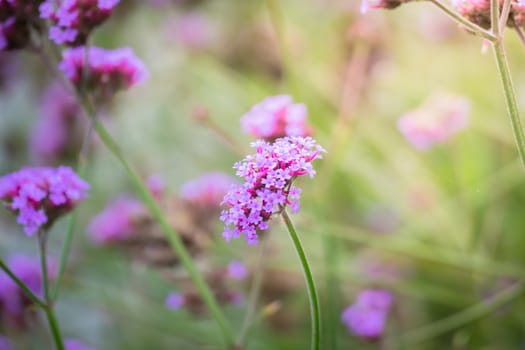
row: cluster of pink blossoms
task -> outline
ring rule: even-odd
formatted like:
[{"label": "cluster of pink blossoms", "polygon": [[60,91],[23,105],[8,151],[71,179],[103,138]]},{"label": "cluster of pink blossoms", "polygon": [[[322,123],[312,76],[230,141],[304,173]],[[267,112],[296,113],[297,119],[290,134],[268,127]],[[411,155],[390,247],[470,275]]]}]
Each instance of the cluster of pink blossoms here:
[{"label": "cluster of pink blossoms", "polygon": [[419,108],[407,113],[400,118],[398,122],[398,127],[400,131],[414,147],[420,150],[427,150],[435,144],[444,142],[454,134],[465,128],[468,123],[468,117],[470,110],[470,103],[465,97],[450,95],[434,95]]},{"label": "cluster of pink blossoms", "polygon": [[390,292],[383,290],[375,290],[371,289],[362,291],[358,296],[356,302],[345,310],[341,315],[341,319],[351,332],[356,335],[365,338],[373,340],[381,337],[383,333],[387,317],[393,302],[393,297]]},{"label": "cluster of pink blossoms", "polygon": [[56,218],[74,208],[86,195],[90,185],[78,177],[76,173],[69,167],[62,166],[57,168],[41,167],[32,168],[28,167],[0,178],[0,200],[6,202],[7,208],[18,214],[18,223],[24,226],[25,233],[30,236],[43,226],[49,227]]},{"label": "cluster of pink blossoms", "polygon": [[257,138],[261,138],[270,141],[272,141],[278,138],[288,136],[307,136],[311,135],[312,131],[311,127],[307,124],[307,107],[303,104],[293,103],[292,97],[286,95],[280,95],[276,96],[268,97],[261,102],[253,106],[250,111],[241,117],[241,124],[243,131]]},{"label": "cluster of pink blossoms", "polygon": [[40,27],[38,13],[38,8],[43,0],[0,0],[0,51],[18,49],[25,47],[30,42],[30,27],[32,26],[36,28]]},{"label": "cluster of pink blossoms", "polygon": [[64,73],[75,85],[79,86],[82,81],[84,69],[88,71],[86,85],[89,90],[98,92],[99,95],[106,97],[120,90],[125,89],[145,81],[148,77],[148,72],[143,62],[137,58],[131,49],[127,48],[123,48],[112,50],[107,50],[91,46],[86,54],[85,47],[78,47],[65,50],[59,67]]},{"label": "cluster of pink blossoms", "polygon": [[[487,29],[491,27],[490,4],[490,0],[455,0],[455,6],[459,13],[470,21],[482,27]],[[525,25],[525,1],[521,0],[513,0],[511,3],[511,8],[507,25],[511,27],[513,26],[524,27]],[[499,2],[502,6],[503,1],[501,0]]]},{"label": "cluster of pink blossoms", "polygon": [[[25,323],[24,316],[24,312],[28,306],[32,304],[31,300],[5,272],[0,271],[0,316],[4,318],[2,321],[6,322],[14,326],[23,326]],[[43,285],[40,261],[39,258],[22,255],[13,255],[8,258],[7,263],[9,268],[36,296],[43,296]],[[57,270],[56,265],[51,259],[47,259],[49,277],[52,281],[55,278]]]},{"label": "cluster of pink blossoms", "polygon": [[93,29],[104,22],[111,14],[114,9],[120,0],[46,0],[40,7],[40,16],[51,21],[54,25],[50,28],[49,35],[50,39],[59,44],[65,44],[69,46],[77,46],[85,44],[87,38]]},{"label": "cluster of pink blossoms", "polygon": [[299,201],[301,190],[292,185],[293,180],[299,176],[308,175],[313,178],[315,174],[312,164],[313,160],[322,158],[321,153],[326,151],[310,137],[288,137],[275,140],[274,144],[259,140],[251,144],[256,150],[256,154],[248,156],[242,161],[235,164],[236,174],[247,181],[242,185],[234,187],[224,197],[223,203],[231,208],[222,211],[221,218],[225,225],[223,236],[227,241],[243,235],[248,244],[258,244],[258,230],[267,230],[268,222],[272,215],[280,212],[286,205],[290,206],[292,214],[299,211]]},{"label": "cluster of pink blossoms", "polygon": [[182,185],[180,192],[182,198],[196,206],[207,208],[214,208],[219,207],[222,200],[231,187],[238,184],[235,178],[219,172],[213,172],[202,176],[194,180],[189,181]]}]

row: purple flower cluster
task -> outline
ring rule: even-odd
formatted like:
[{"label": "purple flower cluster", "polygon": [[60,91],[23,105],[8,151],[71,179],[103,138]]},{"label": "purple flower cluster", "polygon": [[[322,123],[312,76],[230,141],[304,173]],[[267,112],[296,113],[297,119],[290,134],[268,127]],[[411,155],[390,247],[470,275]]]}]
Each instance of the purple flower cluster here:
[{"label": "purple flower cluster", "polygon": [[93,218],[88,228],[88,233],[93,240],[99,244],[105,244],[124,240],[133,234],[137,218],[145,214],[146,210],[140,201],[130,197],[122,196],[110,202],[104,210]]},{"label": "purple flower cluster", "polygon": [[[11,324],[19,324],[23,323],[23,319],[24,309],[31,304],[31,300],[26,295],[18,286],[5,272],[0,271],[0,314]],[[40,262],[39,258],[22,255],[12,255],[7,259],[7,264],[10,269],[32,292],[38,296],[42,296],[43,292],[43,285]],[[53,280],[56,276],[57,270],[56,265],[49,257],[47,260],[49,280]]]},{"label": "purple flower cluster", "polygon": [[49,38],[58,44],[64,44],[70,46],[77,46],[85,44],[88,37],[92,30],[104,22],[109,17],[120,0],[46,0],[40,7],[40,16],[44,19],[50,20],[53,24],[49,32]]},{"label": "purple flower cluster", "polygon": [[231,188],[233,186],[238,184],[235,178],[225,174],[217,172],[211,172],[196,179],[183,184],[180,191],[181,197],[185,200],[197,206],[206,207],[219,207],[225,195]]},{"label": "purple flower cluster", "polygon": [[48,88],[44,95],[40,106],[38,119],[34,126],[31,138],[30,148],[32,157],[38,164],[51,164],[62,157],[66,155],[71,148],[75,149],[78,147],[69,147],[75,144],[76,135],[75,131],[78,127],[81,119],[76,117],[80,113],[80,108],[73,95],[59,84],[55,83]]},{"label": "purple flower cluster", "polygon": [[369,289],[360,292],[355,303],[343,311],[341,319],[352,333],[358,336],[372,340],[381,337],[384,330],[387,317],[393,302],[393,297],[390,291]]},{"label": "purple flower cluster", "polygon": [[74,208],[80,201],[86,197],[86,193],[89,188],[89,184],[81,179],[70,167],[62,166],[57,168],[43,167],[25,168],[0,178],[0,200],[6,202],[7,208],[18,214],[18,223],[24,226],[25,233],[30,236],[43,226],[49,227],[56,218]]},{"label": "purple flower cluster", "polygon": [[95,349],[86,345],[82,342],[76,339],[65,339],[64,341],[64,345],[66,350],[95,350]]},{"label": "purple flower cluster", "polygon": [[251,144],[256,150],[256,154],[248,156],[242,161],[235,164],[236,174],[247,181],[242,185],[232,188],[224,198],[223,203],[231,208],[222,211],[221,219],[226,225],[222,236],[228,241],[243,235],[248,244],[258,244],[258,230],[267,230],[268,222],[272,215],[280,212],[286,205],[290,206],[292,214],[299,211],[299,201],[301,190],[292,185],[293,180],[299,176],[308,175],[313,178],[315,174],[312,164],[312,160],[322,158],[321,153],[326,151],[310,137],[287,137],[275,140],[274,144],[259,140]]},{"label": "purple flower cluster", "polygon": [[0,0],[0,51],[18,49],[25,47],[30,42],[30,26],[34,26],[36,29],[39,25],[38,8],[43,0]]},{"label": "purple flower cluster", "polygon": [[104,97],[112,94],[120,90],[125,89],[140,83],[147,79],[148,75],[147,69],[142,61],[136,57],[132,50],[128,48],[121,48],[113,50],[107,50],[96,47],[90,47],[87,53],[85,47],[69,48],[63,52],[63,59],[60,64],[60,68],[69,79],[76,85],[80,85],[82,80],[84,69],[88,71],[86,85],[91,91],[96,91]]},{"label": "purple flower cluster", "polygon": [[307,123],[307,109],[304,104],[294,103],[291,97],[287,95],[270,96],[252,107],[241,119],[241,124],[243,131],[257,138],[261,138],[270,141],[272,141],[278,138],[288,136],[306,136],[311,135],[312,131],[311,127]]}]

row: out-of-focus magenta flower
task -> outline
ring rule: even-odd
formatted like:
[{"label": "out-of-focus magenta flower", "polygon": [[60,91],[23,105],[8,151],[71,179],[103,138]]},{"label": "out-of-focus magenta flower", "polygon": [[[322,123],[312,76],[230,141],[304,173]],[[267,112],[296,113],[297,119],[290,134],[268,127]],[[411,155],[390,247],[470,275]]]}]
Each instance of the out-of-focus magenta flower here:
[{"label": "out-of-focus magenta flower", "polygon": [[381,337],[384,330],[387,317],[393,302],[393,296],[389,291],[383,290],[375,290],[371,289],[362,291],[358,296],[356,302],[345,310],[340,317],[342,321],[352,333],[358,336],[369,339],[376,339]]},{"label": "out-of-focus magenta flower", "polygon": [[467,126],[470,109],[470,102],[465,98],[460,96],[446,95],[435,95],[417,109],[407,113],[400,118],[398,122],[398,127],[400,131],[414,147],[420,150],[426,150],[432,147],[434,144],[443,143],[453,135]]},{"label": "out-of-focus magenta flower", "polygon": [[243,263],[239,261],[231,261],[228,265],[227,270],[227,274],[229,278],[237,280],[242,280],[246,278],[248,274],[248,271],[244,263]]},{"label": "out-of-focus magenta flower", "polygon": [[64,341],[64,345],[66,350],[95,350],[95,349],[86,345],[82,342],[76,339],[65,339]]},{"label": "out-of-focus magenta flower", "polygon": [[48,88],[44,94],[40,105],[37,122],[36,122],[31,136],[30,147],[32,157],[38,164],[51,164],[62,157],[66,155],[71,148],[77,149],[79,147],[70,147],[76,142],[71,138],[76,138],[75,130],[80,121],[77,117],[80,111],[80,107],[73,95],[59,84],[55,83]]},{"label": "out-of-focus magenta flower", "polygon": [[308,136],[312,134],[312,129],[307,123],[307,109],[305,105],[301,103],[294,103],[291,97],[287,95],[279,95],[266,98],[261,102],[253,106],[250,111],[241,117],[241,124],[243,131],[257,138],[261,138],[268,141],[272,141],[278,138],[288,136]]},{"label": "out-of-focus magenta flower", "polygon": [[162,197],[165,191],[166,187],[165,182],[162,176],[156,174],[148,177],[146,181],[149,190],[152,194],[154,197],[158,198]]},{"label": "out-of-focus magenta flower", "polygon": [[[123,48],[112,50],[107,50],[96,47],[89,47],[87,54],[84,47],[78,47],[65,50],[63,53],[63,59],[60,64],[60,68],[69,79],[77,86],[81,85],[85,66],[88,71],[86,84],[87,88],[98,93],[99,97],[106,98],[118,91],[124,89],[131,87],[144,81],[148,78],[148,72],[143,62],[137,58],[131,49],[127,48]],[[86,67],[86,57],[88,62]]]},{"label": "out-of-focus magenta flower", "polygon": [[182,295],[178,293],[170,293],[166,298],[165,303],[166,307],[171,310],[178,310],[182,308],[185,304],[185,297]]},{"label": "out-of-focus magenta flower", "polygon": [[219,207],[225,195],[233,186],[238,184],[236,179],[228,175],[218,172],[211,172],[196,179],[183,184],[180,191],[181,197],[185,200],[197,206],[206,207]]},{"label": "out-of-focus magenta flower", "polygon": [[120,0],[46,0],[40,7],[40,16],[44,19],[50,20],[53,24],[49,32],[49,38],[58,44],[64,44],[70,46],[84,45],[91,31],[101,24],[109,17]]},{"label": "out-of-focus magenta flower", "polygon": [[0,51],[5,50],[11,50],[23,48],[29,44],[30,40],[30,26],[37,30],[40,28],[40,20],[38,14],[38,8],[43,0],[0,0]]},{"label": "out-of-focus magenta flower", "polygon": [[146,210],[141,202],[133,198],[127,196],[123,196],[115,199],[108,204],[104,210],[93,218],[90,223],[88,229],[88,233],[95,243],[104,244],[121,241],[130,237],[134,232],[137,218],[145,214]]},{"label": "out-of-focus magenta flower", "polygon": [[211,45],[213,33],[213,30],[208,19],[202,15],[195,13],[190,13],[182,16],[178,17],[167,23],[166,28],[166,34],[168,38],[181,44],[186,48],[192,50],[200,50],[205,49]]},{"label": "out-of-focus magenta flower", "polygon": [[62,166],[56,168],[43,167],[25,168],[0,178],[0,199],[6,203],[6,207],[18,215],[18,223],[24,226],[25,233],[30,236],[42,227],[49,227],[57,217],[73,209],[80,201],[84,199],[89,188],[89,184],[80,178],[70,167]]},{"label": "out-of-focus magenta flower", "polygon": [[456,0],[454,2],[457,9],[460,14],[472,22],[482,27],[487,29],[491,27],[490,10],[490,0]]},{"label": "out-of-focus magenta flower", "polygon": [[362,14],[366,13],[367,12],[371,9],[392,9],[396,8],[402,4],[412,0],[362,0],[360,10]]},{"label": "out-of-focus magenta flower", "polygon": [[256,154],[247,156],[243,161],[235,163],[236,175],[244,178],[246,182],[242,185],[234,187],[224,197],[223,203],[231,208],[222,211],[221,218],[225,225],[223,236],[227,241],[243,235],[248,244],[258,244],[258,230],[266,230],[271,216],[281,212],[286,205],[290,206],[292,214],[299,211],[300,189],[292,185],[293,180],[299,176],[308,175],[313,178],[315,174],[312,164],[313,160],[322,158],[321,153],[326,151],[310,137],[288,137],[277,139],[273,144],[260,140],[252,143],[252,147],[256,149]]},{"label": "out-of-focus magenta flower", "polygon": [[[4,272],[0,270],[0,314],[6,318],[6,322],[17,324],[23,323],[23,314],[26,307],[33,303],[11,278]],[[43,295],[43,286],[40,259],[36,257],[31,257],[23,255],[10,255],[7,261],[7,264],[10,270],[36,295],[42,297]],[[57,272],[57,267],[53,260],[47,258],[48,272],[48,278],[51,280],[55,279]]]},{"label": "out-of-focus magenta flower", "polygon": [[13,347],[11,342],[5,337],[0,335],[0,350],[13,350]]},{"label": "out-of-focus magenta flower", "polygon": [[523,0],[519,0],[511,3],[512,12],[513,16],[512,17],[514,24],[515,25],[519,27],[525,27],[525,1]]}]

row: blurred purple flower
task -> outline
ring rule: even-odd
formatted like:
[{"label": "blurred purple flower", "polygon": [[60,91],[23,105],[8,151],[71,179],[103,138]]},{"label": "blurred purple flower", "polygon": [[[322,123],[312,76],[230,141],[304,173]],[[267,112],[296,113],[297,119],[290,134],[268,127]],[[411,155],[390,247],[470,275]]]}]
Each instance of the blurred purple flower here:
[{"label": "blurred purple flower", "polygon": [[358,336],[369,339],[376,339],[381,337],[383,333],[387,317],[393,302],[393,296],[389,291],[368,289],[360,292],[355,303],[343,311],[341,319],[351,332]]},{"label": "blurred purple flower", "polygon": [[183,184],[180,191],[181,193],[181,197],[195,205],[205,207],[219,207],[225,195],[233,186],[238,184],[236,179],[228,175],[217,172],[211,172],[196,179]]},{"label": "blurred purple flower", "polygon": [[49,32],[49,38],[59,45],[64,44],[70,46],[84,45],[91,31],[104,22],[111,14],[115,7],[119,2],[119,0],[46,0],[40,7],[40,16],[44,19],[50,20],[53,24]]},{"label": "blurred purple flower", "polygon": [[165,182],[162,176],[157,174],[148,177],[146,181],[147,183],[148,188],[152,195],[157,198],[162,197],[165,191],[166,187]]},{"label": "blurred purple flower", "polygon": [[71,210],[82,200],[86,197],[86,193],[89,188],[89,184],[81,179],[77,175],[70,167],[62,166],[57,168],[43,167],[32,168],[28,167],[0,178],[0,200],[5,201],[7,208],[18,214],[18,223],[24,226],[24,230],[29,237],[44,225],[49,226],[59,216]]},{"label": "blurred purple flower", "polygon": [[11,342],[5,337],[0,335],[0,350],[13,350],[13,347]]},{"label": "blurred purple flower", "polygon": [[11,50],[23,48],[29,44],[30,40],[30,26],[37,28],[39,27],[38,7],[43,0],[0,0],[0,51],[5,50]]},{"label": "blurred purple flower", "polygon": [[88,233],[93,240],[99,244],[104,244],[121,241],[129,237],[134,233],[135,221],[137,218],[145,213],[145,209],[142,203],[134,198],[123,196],[115,199],[108,204],[104,210],[93,218],[90,223],[88,229]]},{"label": "blurred purple flower", "polygon": [[178,293],[170,293],[167,297],[165,301],[165,304],[168,309],[173,310],[178,310],[183,307],[185,303],[185,299],[184,296]]},{"label": "blurred purple flower", "polygon": [[454,134],[465,128],[468,123],[468,117],[470,110],[470,103],[465,97],[450,95],[433,95],[422,106],[414,110],[403,115],[398,122],[398,127],[400,131],[415,148],[419,150],[426,150],[430,148],[435,144],[444,142]]},{"label": "blurred purple flower", "polygon": [[[23,316],[24,310],[27,306],[33,304],[27,296],[9,276],[4,272],[0,270],[0,314],[7,318],[8,322],[20,323]],[[43,295],[43,286],[40,259],[36,257],[31,257],[17,254],[8,257],[7,264],[11,271],[36,295],[42,297]],[[57,273],[57,265],[49,258],[47,259],[48,269],[48,276],[50,280],[54,280]]]},{"label": "blurred purple flower", "polygon": [[63,53],[63,59],[60,64],[60,68],[69,80],[70,79],[74,85],[80,85],[82,80],[84,67],[86,66],[86,56],[88,59],[88,76],[86,84],[89,89],[97,91],[103,97],[107,97],[120,90],[128,88],[140,83],[148,78],[148,72],[143,62],[137,58],[131,49],[127,48],[121,48],[113,50],[107,50],[96,47],[89,47],[87,55],[84,47],[78,47],[65,50]]},{"label": "blurred purple flower", "polygon": [[224,198],[223,203],[231,208],[222,211],[221,218],[225,225],[223,236],[227,241],[243,235],[248,244],[258,244],[258,230],[266,230],[271,216],[280,212],[286,205],[290,206],[292,214],[299,211],[299,201],[301,190],[291,184],[297,176],[309,175],[312,179],[315,174],[312,164],[313,160],[322,158],[321,153],[326,151],[310,137],[288,137],[275,140],[274,144],[259,140],[251,144],[256,150],[256,154],[247,156],[244,160],[235,164],[236,174],[246,180],[245,184],[232,188]]},{"label": "blurred purple flower", "polygon": [[191,50],[201,50],[209,47],[212,41],[213,30],[208,19],[202,15],[195,13],[189,13],[174,19],[167,23],[166,28],[166,33],[168,38],[180,43],[185,47]]},{"label": "blurred purple flower", "polygon": [[244,263],[243,263],[239,261],[232,261],[228,264],[227,273],[228,277],[232,279],[238,280],[242,280],[246,278],[248,274],[248,271]]},{"label": "blurred purple flower", "polygon": [[294,103],[291,97],[287,95],[280,95],[267,98],[261,102],[253,106],[250,111],[241,117],[241,124],[243,131],[257,138],[261,138],[270,141],[281,137],[290,136],[307,136],[311,135],[312,131],[311,127],[307,124],[307,110],[305,104]]},{"label": "blurred purple flower", "polygon": [[64,345],[66,350],[95,350],[95,349],[86,345],[82,342],[76,339],[65,339],[64,341]]},{"label": "blurred purple flower", "polygon": [[37,123],[35,123],[31,137],[30,148],[32,156],[38,164],[51,164],[67,152],[72,142],[71,138],[75,136],[74,130],[80,119],[76,117],[80,113],[80,108],[76,100],[72,94],[56,82],[48,88],[44,94],[39,110]]}]

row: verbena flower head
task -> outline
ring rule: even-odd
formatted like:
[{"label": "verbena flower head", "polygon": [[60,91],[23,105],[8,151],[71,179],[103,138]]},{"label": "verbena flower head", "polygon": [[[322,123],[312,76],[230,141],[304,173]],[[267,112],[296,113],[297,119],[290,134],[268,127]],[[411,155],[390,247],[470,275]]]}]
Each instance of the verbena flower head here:
[{"label": "verbena flower head", "polygon": [[233,187],[224,198],[223,203],[231,208],[222,211],[221,218],[225,225],[223,236],[227,241],[243,235],[248,244],[258,244],[258,230],[266,230],[270,219],[272,215],[281,212],[286,205],[290,206],[292,214],[299,211],[299,201],[301,190],[291,184],[298,176],[309,175],[312,179],[315,174],[312,164],[313,160],[322,158],[321,153],[326,151],[310,137],[286,137],[277,140],[273,143],[259,140],[251,144],[257,150],[255,154],[247,156],[244,160],[235,164],[236,174],[246,181],[243,185]]},{"label": "verbena flower head", "polygon": [[490,28],[491,24],[490,13],[490,0],[455,0],[455,6],[460,14],[467,19],[472,22],[486,29]]},{"label": "verbena flower head", "polygon": [[342,321],[352,333],[358,336],[369,339],[376,339],[381,337],[383,333],[387,317],[393,302],[393,297],[391,293],[385,290],[376,290],[371,289],[363,291],[359,294],[355,303],[343,311],[341,318]]},{"label": "verbena flower head", "polygon": [[40,16],[44,19],[50,20],[53,24],[49,32],[49,38],[58,44],[64,44],[70,46],[75,46],[84,45],[90,33],[94,29],[105,21],[109,17],[120,0],[46,0],[40,7]]},{"label": "verbena flower head", "polygon": [[32,157],[38,164],[52,164],[57,160],[68,156],[72,150],[76,155],[80,146],[78,134],[80,134],[81,118],[77,118],[80,111],[80,107],[72,94],[59,84],[55,83],[48,88],[44,94],[39,110],[38,119],[34,126],[30,142],[30,149]]},{"label": "verbena flower head", "polygon": [[182,294],[178,293],[170,293],[166,298],[165,303],[166,307],[171,310],[178,310],[182,308],[185,304],[185,298]]},{"label": "verbena flower head", "polygon": [[[99,98],[107,98],[119,90],[126,89],[142,82],[148,78],[148,72],[143,62],[137,58],[131,49],[127,48],[121,48],[113,50],[107,50],[96,47],[89,47],[87,54],[84,47],[78,47],[65,50],[63,53],[63,59],[60,64],[60,68],[69,79],[77,86],[81,84],[85,67],[88,71],[86,84],[88,89],[95,92]],[[86,57],[87,59],[87,68],[86,65]]]},{"label": "verbena flower head", "polygon": [[[33,303],[31,300],[5,272],[0,271],[0,315],[4,316],[6,322],[19,325],[24,323],[23,317],[25,308]],[[39,257],[31,257],[17,254],[8,257],[7,264],[10,270],[36,295],[42,297],[43,295],[43,286],[40,262]],[[49,258],[47,259],[48,269],[48,277],[52,280],[56,277],[57,269],[56,264]]]},{"label": "verbena flower head", "polygon": [[225,195],[231,188],[233,186],[238,184],[236,179],[228,175],[218,172],[213,172],[204,175],[194,180],[184,183],[181,188],[180,194],[183,199],[197,206],[206,207],[208,208],[219,207]]},{"label": "verbena flower head", "polygon": [[70,167],[61,166],[57,168],[43,167],[25,168],[0,178],[0,200],[4,202],[7,208],[18,215],[18,223],[22,225],[27,235],[31,236],[40,228],[50,226],[57,217],[72,210],[80,201],[84,199],[89,188],[89,184],[80,178]]},{"label": "verbena flower head", "polygon": [[43,0],[0,0],[0,51],[5,50],[11,50],[23,48],[29,44],[30,40],[30,26],[38,30],[40,27],[40,20],[38,14],[38,8]]},{"label": "verbena flower head", "polygon": [[248,274],[248,271],[244,263],[243,263],[239,261],[231,261],[228,265],[227,270],[227,274],[229,278],[237,280],[242,280],[246,278]]},{"label": "verbena flower head", "polygon": [[123,196],[117,198],[109,203],[104,210],[92,219],[88,228],[88,233],[93,240],[99,244],[103,244],[122,241],[130,237],[135,231],[137,219],[145,214],[146,210],[141,202],[131,197]]},{"label": "verbena flower head", "polygon": [[470,102],[465,98],[460,96],[446,95],[437,95],[432,97],[420,107],[402,116],[398,122],[398,127],[400,131],[414,147],[420,150],[427,150],[435,144],[444,142],[454,134],[466,127],[468,123],[468,117],[470,110]]},{"label": "verbena flower head", "polygon": [[312,131],[311,127],[307,123],[307,109],[305,105],[301,103],[294,103],[291,97],[287,95],[280,95],[269,97],[255,105],[241,119],[241,124],[243,131],[257,138],[261,138],[270,141],[272,141],[278,138],[288,136],[306,136],[311,135]]},{"label": "verbena flower head", "polygon": [[95,349],[86,345],[82,342],[76,339],[65,339],[64,341],[64,345],[66,350],[95,350]]},{"label": "verbena flower head", "polygon": [[12,343],[5,337],[0,335],[0,350],[12,350],[13,348]]}]

